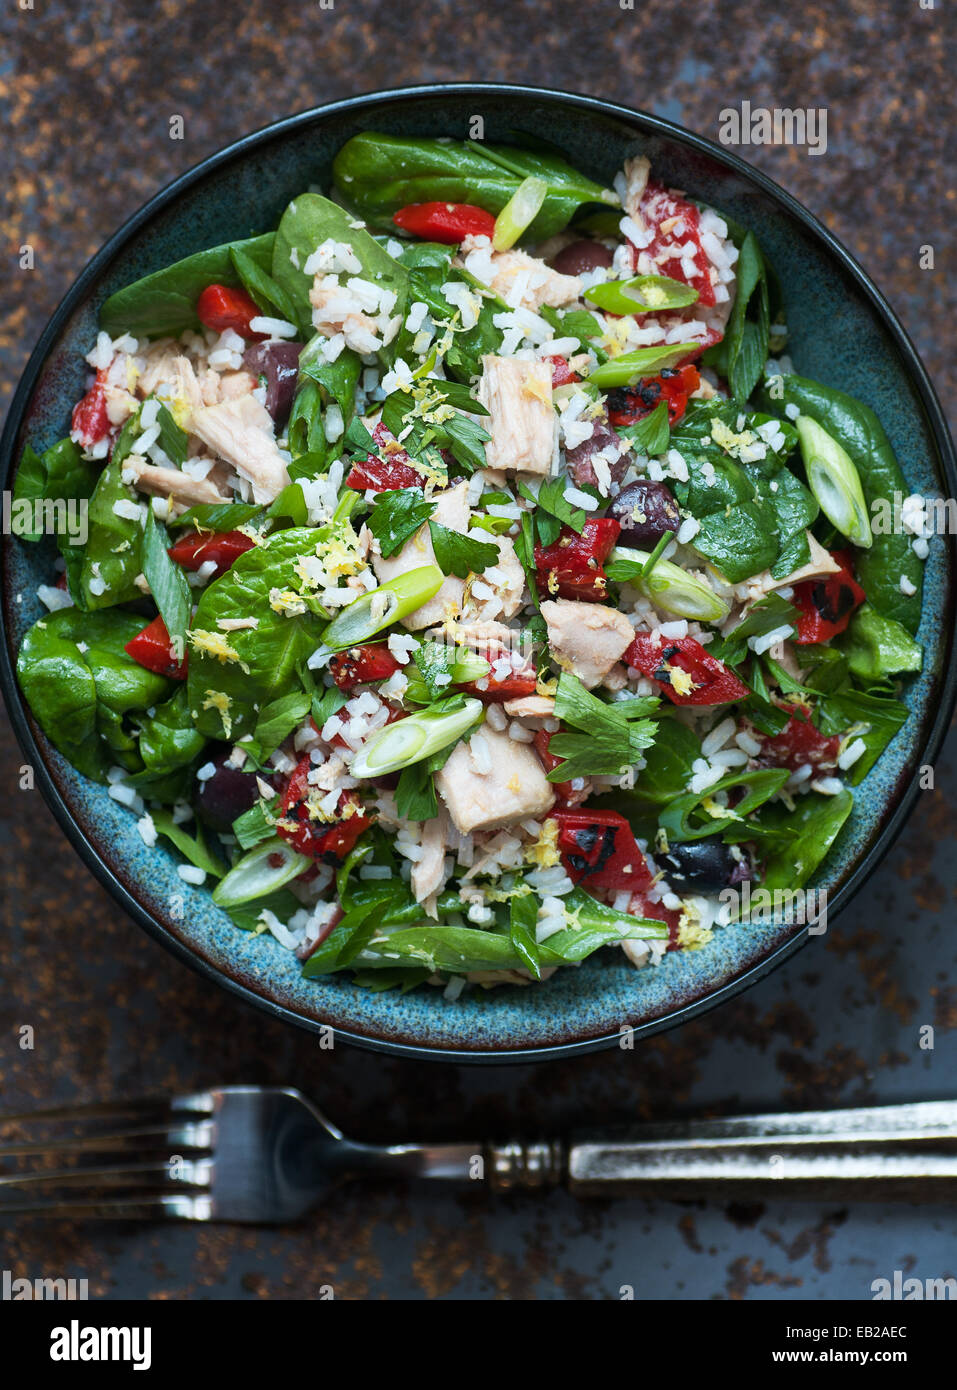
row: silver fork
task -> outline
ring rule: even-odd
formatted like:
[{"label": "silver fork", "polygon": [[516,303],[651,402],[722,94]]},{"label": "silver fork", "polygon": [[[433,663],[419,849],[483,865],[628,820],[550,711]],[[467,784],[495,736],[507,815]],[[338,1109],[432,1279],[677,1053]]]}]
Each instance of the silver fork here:
[{"label": "silver fork", "polygon": [[663,1122],[629,1129],[541,1142],[369,1145],[349,1140],[301,1093],[291,1088],[227,1087],[165,1100],[144,1100],[35,1111],[0,1119],[0,1215],[150,1220],[168,1219],[281,1225],[301,1218],[341,1181],[363,1177],[484,1181],[494,1191],[564,1186],[575,1195],[709,1196],[943,1199],[957,1193],[957,1101],[926,1102],[874,1108]]}]

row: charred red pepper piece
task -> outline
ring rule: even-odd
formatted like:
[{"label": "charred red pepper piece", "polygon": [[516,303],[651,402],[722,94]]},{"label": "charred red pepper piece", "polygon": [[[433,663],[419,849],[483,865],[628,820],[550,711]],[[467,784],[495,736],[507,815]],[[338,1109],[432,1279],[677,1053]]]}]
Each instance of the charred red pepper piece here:
[{"label": "charred red pepper piece", "polygon": [[656,682],[673,703],[680,705],[716,705],[735,701],[748,697],[748,689],[723,662],[710,656],[704,647],[693,638],[661,639],[656,643],[651,634],[639,634],[623,656],[624,663]]},{"label": "charred red pepper piece", "polygon": [[108,415],[105,390],[107,373],[105,369],[100,369],[92,386],[83,398],[74,406],[71,421],[71,437],[85,448],[89,448],[108,436],[111,427]]},{"label": "charred red pepper piece", "polygon": [[398,443],[390,432],[379,421],[373,432],[373,440],[380,453],[361,460],[355,460],[346,481],[346,485],[356,491],[388,491],[411,487],[422,487],[425,480],[420,472],[413,466],[409,454]]},{"label": "charred red pepper piece", "polygon": [[409,205],[400,209],[393,216],[393,222],[403,230],[422,239],[447,244],[460,244],[468,235],[493,237],[495,226],[495,217],[483,209],[473,205],[443,202],[426,202]]},{"label": "charred red pepper piece", "polygon": [[654,879],[628,822],[620,813],[583,810],[557,810],[553,814],[559,825],[557,844],[565,870],[574,883],[584,883],[588,892],[613,893],[630,890],[638,891],[649,886]]},{"label": "charred red pepper piece", "polygon": [[756,759],[761,765],[769,767],[783,767],[793,771],[809,763],[814,769],[823,764],[835,765],[841,742],[840,736],[824,736],[810,721],[807,706],[796,706],[786,726],[778,735],[762,737],[762,750]]},{"label": "charred red pepper piece", "polygon": [[566,358],[555,354],[544,359],[551,364],[553,389],[566,385],[578,382],[582,380],[581,376],[571,368]]},{"label": "charred red pepper piece", "polygon": [[610,423],[615,426],[629,426],[649,415],[663,400],[667,405],[669,425],[674,425],[684,414],[689,396],[700,384],[700,375],[693,363],[677,368],[666,368],[656,377],[644,379],[635,387],[618,388],[608,393],[607,404]]},{"label": "charred red pepper piece", "polygon": [[540,582],[550,595],[557,593],[563,597],[588,601],[601,601],[607,597],[607,579],[602,568],[621,532],[620,522],[610,518],[587,519],[580,535],[567,526],[563,526],[558,538],[549,546],[536,545],[534,550],[536,568]]},{"label": "charred red pepper piece", "polygon": [[[332,823],[311,819],[306,799],[312,789],[308,781],[308,775],[313,765],[307,754],[301,760],[291,775],[281,799],[282,819],[296,824],[295,830],[279,823],[276,831],[300,853],[337,868],[343,863],[363,831],[373,823],[362,811],[355,796],[349,792],[342,792],[337,808],[338,820]],[[350,813],[346,813],[349,806],[356,808]]]},{"label": "charred red pepper piece", "polygon": [[237,557],[255,546],[255,542],[242,532],[229,531],[215,534],[204,533],[188,534],[180,538],[168,550],[170,557],[183,568],[192,571],[197,571],[205,564],[211,561],[216,564],[215,578],[225,574]]},{"label": "charred red pepper piece", "polygon": [[125,651],[141,666],[156,673],[180,680],[186,680],[188,660],[186,655],[179,659],[173,648],[171,639],[162,617],[158,616],[124,646]]},{"label": "charred red pepper piece", "polygon": [[[549,751],[549,744],[553,734],[549,730],[540,729],[535,732],[533,743],[545,772],[549,773],[561,765],[564,760]],[[584,798],[574,790],[571,782],[559,782],[550,784],[559,802],[573,803],[576,797],[580,800]]]},{"label": "charred red pepper piece", "polygon": [[245,290],[214,283],[205,288],[199,298],[196,309],[197,315],[205,327],[220,333],[230,328],[246,340],[257,341],[264,339],[267,335],[253,331],[250,326],[251,319],[261,316],[260,308]]},{"label": "charred red pepper piece", "polygon": [[385,643],[359,645],[332,657],[328,667],[339,690],[348,691],[361,684],[385,681],[398,670],[400,665]]},{"label": "charred red pepper piece", "polygon": [[853,613],[866,599],[865,592],[855,580],[852,572],[853,560],[849,551],[831,551],[832,556],[841,566],[840,572],[823,578],[805,581],[795,586],[792,601],[801,613],[797,623],[796,642],[801,645],[824,642],[845,630]]}]

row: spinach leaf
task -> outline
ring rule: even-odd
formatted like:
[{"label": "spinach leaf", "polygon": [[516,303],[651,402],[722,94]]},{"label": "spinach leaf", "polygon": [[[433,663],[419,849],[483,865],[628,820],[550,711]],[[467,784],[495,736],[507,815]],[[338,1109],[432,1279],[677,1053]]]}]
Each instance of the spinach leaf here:
[{"label": "spinach leaf", "polygon": [[750,637],[760,636],[786,625],[794,626],[798,615],[795,607],[775,592],[755,604],[745,618],[734,628],[723,637],[719,637],[707,647],[709,654],[729,665],[737,666],[749,655],[748,641]]},{"label": "spinach leaf", "polygon": [[[234,737],[254,730],[260,708],[299,688],[298,669],[320,643],[324,621],[307,608],[302,614],[276,612],[269,601],[272,590],[297,592],[300,582],[294,568],[301,557],[315,552],[316,532],[293,527],[276,533],[238,557],[229,570],[202,593],[190,635],[191,646],[188,682],[190,703],[199,729],[212,738]],[[258,617],[258,626],[224,633],[218,626],[221,619]],[[216,656],[216,633],[233,656]],[[225,711],[210,701],[225,696]]]},{"label": "spinach leaf", "polygon": [[534,894],[513,895],[510,902],[509,933],[511,945],[523,962],[525,967],[536,980],[541,980],[540,953],[536,937],[536,931],[539,900]]},{"label": "spinach leaf", "polygon": [[820,730],[826,734],[847,734],[852,727],[858,724],[864,726],[852,736],[862,738],[866,750],[849,771],[848,777],[853,786],[859,783],[900,730],[908,718],[908,710],[904,704],[892,696],[875,692],[863,692],[852,690],[838,690],[822,696],[818,705]]},{"label": "spinach leaf", "polygon": [[[237,245],[231,247],[232,263],[243,286],[265,316],[273,316],[298,326],[299,320],[296,305],[286,290],[261,266]],[[311,332],[311,315],[307,322],[305,336]]]},{"label": "spinach leaf", "polygon": [[186,330],[201,330],[202,326],[196,314],[195,307],[201,293],[210,284],[219,283],[237,288],[241,283],[233,262],[232,252],[235,247],[263,270],[269,270],[275,234],[271,232],[254,238],[227,243],[195,254],[144,277],[116,292],[107,299],[100,312],[100,327],[114,337],[126,331],[139,338],[177,337]]},{"label": "spinach leaf", "polygon": [[542,240],[562,230],[581,205],[614,201],[613,196],[555,155],[475,141],[452,141],[364,132],[349,139],[335,157],[332,173],[341,195],[376,227],[393,232],[392,213],[412,203],[432,201],[465,202],[498,214],[525,178],[533,175],[544,179],[549,187],[542,207],[525,235],[532,240]]},{"label": "spinach leaf", "polygon": [[169,520],[168,525],[175,529],[189,528],[218,533],[236,529],[256,521],[262,516],[263,510],[258,504],[248,503],[207,503],[194,505],[177,517]]},{"label": "spinach leaf", "polygon": [[[345,347],[333,362],[326,361],[319,352],[325,340],[322,335],[313,335],[300,355],[297,391],[287,428],[287,437],[294,460],[289,476],[304,476],[299,470],[306,467],[306,455],[316,454],[316,460],[310,464],[310,475],[326,470],[331,462],[341,454],[346,445],[347,432],[353,421],[356,392],[362,364],[358,354]],[[334,401],[340,410],[345,428],[344,434],[336,441],[327,441],[321,411]]]},{"label": "spinach leaf", "polygon": [[354,225],[354,219],[345,209],[319,194],[305,193],[296,197],[286,208],[276,233],[271,266],[272,279],[285,291],[296,310],[296,321],[302,325],[312,325],[312,307],[308,299],[314,278],[303,269],[312,255],[327,240],[348,244],[361,262],[361,276],[396,294],[396,303],[390,314],[404,316],[408,284],[408,272],[365,229]]},{"label": "spinach leaf", "polygon": [[18,679],[32,712],[53,745],[84,775],[102,782],[110,765],[118,761],[133,772],[143,767],[132,737],[123,727],[124,716],[160,704],[173,687],[171,681],[146,670],[130,658],[123,648],[142,628],[141,618],[117,611],[90,614],[72,608],[59,610],[34,624],[25,635],[17,658]]},{"label": "spinach leaf", "polygon": [[[901,623],[913,635],[920,623],[923,564],[915,554],[908,535],[884,530],[878,525],[878,503],[892,504],[895,492],[908,496],[909,488],[882,425],[871,408],[839,390],[796,375],[767,378],[758,396],[772,409],[783,410],[790,404],[818,423],[840,443],[852,459],[859,474],[872,525],[873,540],[870,549],[855,551],[856,574],[872,606],[880,613]],[[915,594],[904,594],[899,587],[902,576],[914,586]]]},{"label": "spinach leaf", "polygon": [[184,570],[172,560],[168,553],[168,537],[164,526],[157,522],[150,507],[142,543],[142,560],[143,572],[149,584],[151,593],[171,639],[172,649],[179,654],[180,660],[185,652],[185,643],[191,611],[191,592]]},{"label": "spinach leaf", "polygon": [[739,240],[735,227],[728,228],[739,249],[739,256],[735,269],[737,279],[735,300],[722,341],[704,353],[704,360],[728,381],[733,396],[739,400],[747,400],[759,380],[768,357],[770,324],[770,297],[767,268],[759,245],[753,233],[749,231]]},{"label": "spinach leaf", "polygon": [[160,404],[156,418],[156,423],[159,427],[159,435],[157,443],[174,465],[181,467],[185,461],[188,453],[188,434],[176,421],[170,411],[164,404]]},{"label": "spinach leaf", "polygon": [[30,503],[34,521],[38,519],[37,512],[43,510],[43,524],[38,528],[16,525],[12,532],[24,541],[35,541],[45,534],[55,531],[61,548],[70,544],[66,533],[65,517],[61,517],[58,506],[38,508],[37,504],[43,502],[52,503],[87,500],[92,493],[99,474],[99,466],[83,459],[80,447],[71,438],[65,438],[38,455],[29,444],[25,447],[15,479],[12,499],[14,504],[20,504],[24,515]]},{"label": "spinach leaf", "polygon": [[[90,499],[88,516],[89,532],[77,578],[80,606],[89,611],[106,608],[144,596],[133,580],[142,572],[143,515],[147,509],[133,489],[122,481],[122,465],[114,459],[102,472]],[[134,519],[118,515],[113,507],[120,501],[138,504],[141,518]]]},{"label": "spinach leaf", "polygon": [[179,684],[174,695],[138,720],[138,745],[145,771],[154,776],[161,776],[188,766],[196,761],[205,748],[207,740],[196,728],[192,719],[185,685]]},{"label": "spinach leaf", "polygon": [[172,814],[166,811],[153,810],[150,814],[157,832],[169,840],[191,864],[203,870],[214,878],[222,878],[226,872],[226,867],[207,847],[202,827],[197,821],[195,834],[191,835],[179,824],[173,818]]},{"label": "spinach leaf", "polygon": [[[732,841],[748,839],[745,817],[781,789],[790,776],[789,770],[784,768],[749,770],[727,774],[703,792],[688,792],[676,798],[661,811],[658,823],[669,839],[682,842],[695,840],[727,831]],[[742,786],[748,789],[735,807],[720,814],[711,814],[702,807],[705,801],[713,802],[716,795],[723,791]]]},{"label": "spinach leaf", "polygon": [[825,858],[852,809],[853,795],[846,788],[833,797],[811,792],[796,799],[793,811],[781,803],[765,806],[755,818],[755,823],[774,848],[763,865],[761,886],[772,891],[800,888]]},{"label": "spinach leaf", "polygon": [[871,605],[865,603],[853,616],[846,632],[837,640],[846,656],[849,670],[864,683],[873,684],[896,674],[921,670],[923,650],[902,624],[877,612]]},{"label": "spinach leaf", "polygon": [[279,697],[263,707],[257,718],[252,739],[244,741],[243,746],[254,759],[261,763],[267,760],[293,731],[299,727],[310,713],[312,702],[309,694],[301,689]]}]

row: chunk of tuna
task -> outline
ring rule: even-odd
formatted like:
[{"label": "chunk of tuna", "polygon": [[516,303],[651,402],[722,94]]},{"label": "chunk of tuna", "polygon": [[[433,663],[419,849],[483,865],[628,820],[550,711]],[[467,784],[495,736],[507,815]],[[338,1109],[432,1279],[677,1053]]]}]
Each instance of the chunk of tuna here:
[{"label": "chunk of tuna", "polygon": [[[544,261],[518,249],[497,252],[491,251],[489,239],[484,237],[466,237],[462,244],[460,256],[464,261],[475,251],[467,267],[477,278],[482,280],[512,308],[523,308],[534,311],[543,306],[558,307],[577,300],[582,294],[583,287],[579,276],[560,274]],[[491,279],[487,278],[490,267]]]},{"label": "chunk of tuna", "polygon": [[489,411],[490,418],[483,422],[491,437],[486,446],[487,467],[543,475],[550,471],[554,449],[555,419],[552,403],[551,369],[548,363],[485,355],[483,359],[483,374],[479,390],[479,398]]},{"label": "chunk of tuna", "polygon": [[626,617],[617,610],[601,605],[572,600],[559,599],[542,602],[541,611],[546,620],[551,651],[562,669],[571,672],[589,689],[598,685],[611,670],[634,639],[634,629]]},{"label": "chunk of tuna", "polygon": [[440,805],[437,815],[423,825],[420,846],[423,852],[422,857],[411,866],[411,886],[416,902],[425,904],[428,916],[436,917],[435,896],[445,883],[445,860],[447,849],[448,815]]},{"label": "chunk of tuna", "polygon": [[[402,547],[398,553],[390,557],[373,556],[373,567],[381,584],[412,570],[437,563],[428,525],[424,525]],[[457,615],[461,609],[465,585],[463,580],[453,575],[447,575],[438,593],[401,621],[408,630],[415,631],[443,621],[451,612]],[[467,498],[468,482],[464,480],[451,488],[436,494],[432,519],[448,529],[466,534],[470,515]]]},{"label": "chunk of tuna", "polygon": [[137,490],[172,500],[176,505],[184,507],[203,504],[228,502],[232,499],[228,488],[223,486],[220,476],[213,469],[204,479],[196,479],[178,469],[155,466],[148,463],[139,455],[129,455],[124,462],[122,471],[124,480],[128,479]]},{"label": "chunk of tuna", "polygon": [[193,412],[190,429],[218,456],[223,459],[252,484],[253,496],[256,503],[268,503],[274,500],[289,482],[288,472],[275,440],[272,419],[263,405],[251,394],[213,406],[205,406]]},{"label": "chunk of tuna", "polygon": [[435,783],[457,830],[462,834],[499,828],[522,820],[540,817],[554,805],[555,794],[545,775],[537,756],[530,747],[484,726],[467,741],[458,744],[444,766],[435,776]]},{"label": "chunk of tuna", "polygon": [[511,717],[518,718],[548,718],[554,716],[555,704],[554,698],[547,696],[530,695],[504,701],[504,712]]}]

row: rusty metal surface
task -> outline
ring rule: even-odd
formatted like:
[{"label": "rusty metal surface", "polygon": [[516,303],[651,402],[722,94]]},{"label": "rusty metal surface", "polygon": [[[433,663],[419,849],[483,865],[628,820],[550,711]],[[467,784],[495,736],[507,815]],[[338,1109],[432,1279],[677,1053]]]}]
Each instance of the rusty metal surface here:
[{"label": "rusty metal surface", "polygon": [[[953,122],[953,87],[945,62],[947,10],[811,2],[795,17],[704,0],[692,11],[658,0],[625,10],[611,0],[494,4],[478,9],[420,0],[401,6],[357,0],[269,10],[193,0],[68,5],[56,0],[32,10],[5,9],[0,84],[7,136],[2,154],[3,320],[0,330],[0,386],[5,400],[46,317],[87,257],[157,187],[240,133],[323,99],[397,83],[466,78],[546,83],[640,105],[714,138],[721,108],[736,103],[828,108],[828,152],[816,158],[795,147],[754,147],[741,151],[820,215],[876,278],[919,346],[946,404],[951,397],[954,296],[943,259],[955,210],[944,139]],[[840,922],[772,977],[720,1011],[635,1049],[539,1067],[472,1069],[404,1062],[319,1044],[239,1005],[178,965],[120,914],[75,858],[36,793],[19,789],[20,757],[4,721],[0,748],[0,1107],[227,1083],[278,1081],[302,1087],[355,1137],[373,1140],[545,1134],[620,1120],[943,1097],[957,1093],[954,738],[899,844]],[[951,1211],[921,1206],[843,1208],[765,1201],[733,1206],[489,1196],[482,1191],[348,1190],[300,1230],[281,1232],[179,1229],[95,1230],[48,1226],[0,1232],[0,1265],[18,1276],[87,1276],[92,1297],[308,1298],[330,1285],[338,1298],[616,1298],[625,1284],[640,1298],[869,1298],[874,1278],[957,1276]],[[22,244],[36,247],[36,270],[16,269]],[[172,114],[184,115],[185,140],[167,138]],[[935,247],[937,270],[919,270],[921,247]],[[22,1027],[34,1029],[34,1049],[21,1048]]]}]

